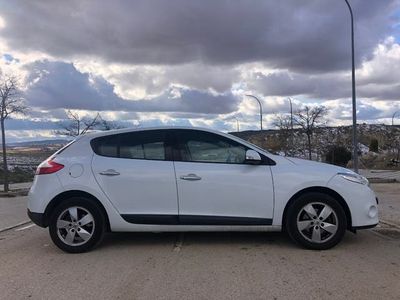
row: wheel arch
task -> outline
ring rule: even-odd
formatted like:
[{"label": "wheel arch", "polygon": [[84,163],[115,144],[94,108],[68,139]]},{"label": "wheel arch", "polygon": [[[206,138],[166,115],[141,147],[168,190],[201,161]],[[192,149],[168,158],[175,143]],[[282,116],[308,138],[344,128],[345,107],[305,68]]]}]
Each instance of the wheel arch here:
[{"label": "wheel arch", "polygon": [[96,197],[89,193],[84,191],[78,190],[70,190],[61,193],[54,197],[48,204],[45,210],[44,215],[44,224],[46,228],[49,224],[50,215],[59,204],[63,201],[72,197],[84,197],[90,199],[96,203],[99,206],[103,213],[105,217],[106,221],[107,231],[110,231],[110,224],[107,212],[104,207],[103,205]]},{"label": "wheel arch", "polygon": [[347,229],[351,230],[352,228],[352,219],[350,210],[346,202],[342,196],[335,191],[329,188],[320,186],[315,186],[313,187],[309,187],[301,190],[294,194],[289,200],[286,204],[285,208],[284,209],[282,220],[282,227],[285,231],[286,230],[285,225],[286,227],[286,218],[288,209],[291,205],[293,203],[301,196],[308,193],[315,192],[323,193],[328,195],[332,197],[341,205],[344,210],[346,216],[347,222]]}]

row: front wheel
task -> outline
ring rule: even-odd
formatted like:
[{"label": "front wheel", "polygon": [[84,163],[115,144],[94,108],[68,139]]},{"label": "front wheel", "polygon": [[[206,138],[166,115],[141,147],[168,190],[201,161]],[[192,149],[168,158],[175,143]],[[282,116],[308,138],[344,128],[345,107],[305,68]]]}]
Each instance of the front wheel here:
[{"label": "front wheel", "polygon": [[321,193],[309,193],[299,197],[288,209],[286,221],[286,228],[291,238],[299,244],[308,249],[323,250],[331,248],[341,241],[345,233],[347,226],[346,215],[341,205],[331,196]]},{"label": "front wheel", "polygon": [[78,253],[85,252],[93,248],[102,240],[105,230],[105,219],[101,210],[97,204],[90,199],[75,197],[63,201],[60,205],[58,205],[52,213],[50,218],[49,229],[50,235],[55,245],[59,247],[61,250],[72,253]]}]

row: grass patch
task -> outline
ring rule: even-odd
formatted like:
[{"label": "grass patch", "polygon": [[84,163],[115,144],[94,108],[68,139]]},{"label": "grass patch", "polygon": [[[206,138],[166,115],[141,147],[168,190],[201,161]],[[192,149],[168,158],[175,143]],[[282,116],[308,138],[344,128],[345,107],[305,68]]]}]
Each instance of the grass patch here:
[{"label": "grass patch", "polygon": [[[28,182],[33,181],[34,175],[34,170],[26,169],[15,167],[14,169],[9,171],[9,183],[17,183]],[[4,170],[0,168],[0,184],[4,184]]]}]

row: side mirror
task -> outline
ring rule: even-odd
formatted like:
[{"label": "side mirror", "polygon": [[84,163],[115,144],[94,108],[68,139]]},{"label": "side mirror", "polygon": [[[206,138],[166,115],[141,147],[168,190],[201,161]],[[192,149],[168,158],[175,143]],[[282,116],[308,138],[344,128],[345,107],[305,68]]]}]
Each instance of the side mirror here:
[{"label": "side mirror", "polygon": [[261,157],[259,153],[254,150],[250,149],[246,151],[246,162],[250,164],[259,164],[261,161]]}]

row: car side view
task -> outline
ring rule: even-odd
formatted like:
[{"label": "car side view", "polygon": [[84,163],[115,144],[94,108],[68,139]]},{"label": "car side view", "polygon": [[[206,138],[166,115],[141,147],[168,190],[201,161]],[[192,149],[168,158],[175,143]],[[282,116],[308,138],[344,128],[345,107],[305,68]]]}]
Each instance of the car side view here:
[{"label": "car side view", "polygon": [[207,129],[176,127],[162,127],[143,129],[127,129],[87,134],[79,137],[39,165],[28,199],[28,214],[32,221],[42,227],[48,227],[53,242],[62,250],[75,253],[88,251],[100,243],[105,232],[128,231],[132,232],[193,231],[286,231],[293,240],[305,248],[314,249],[328,249],[340,242],[346,230],[354,231],[377,226],[378,220],[377,198],[365,178],[347,169],[332,165],[274,155],[234,136]]}]

